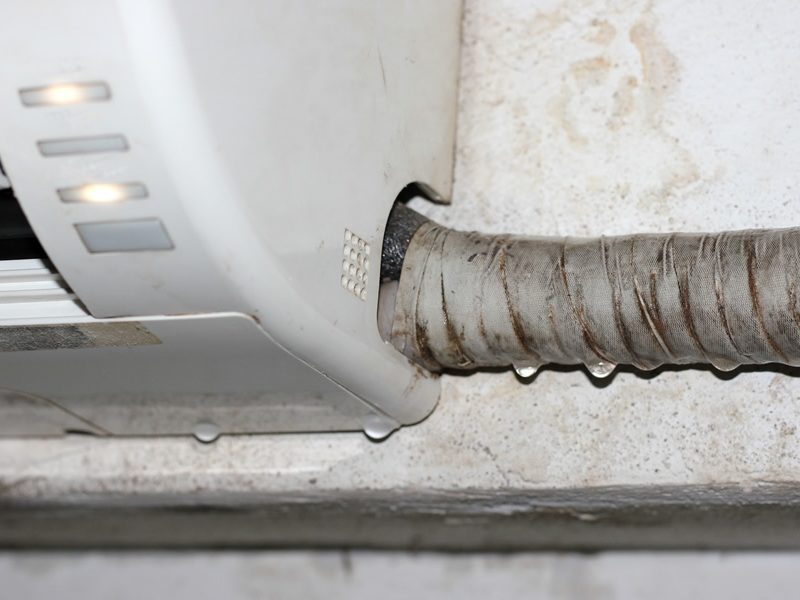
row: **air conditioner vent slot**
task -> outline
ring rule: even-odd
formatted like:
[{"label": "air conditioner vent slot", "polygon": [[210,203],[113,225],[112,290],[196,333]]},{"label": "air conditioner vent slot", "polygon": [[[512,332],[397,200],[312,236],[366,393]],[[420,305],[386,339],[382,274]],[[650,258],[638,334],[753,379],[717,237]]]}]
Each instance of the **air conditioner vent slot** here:
[{"label": "air conditioner vent slot", "polygon": [[0,260],[0,326],[5,321],[21,319],[33,320],[42,319],[86,317],[87,314],[61,276],[47,261],[40,259]]},{"label": "air conditioner vent slot", "polygon": [[21,319],[30,322],[45,322],[86,318],[88,314],[64,280],[49,260],[28,221],[0,164],[0,336],[3,325],[18,324]]},{"label": "air conditioner vent slot", "polygon": [[38,241],[11,188],[0,189],[0,261],[30,258],[46,258],[46,254]]}]

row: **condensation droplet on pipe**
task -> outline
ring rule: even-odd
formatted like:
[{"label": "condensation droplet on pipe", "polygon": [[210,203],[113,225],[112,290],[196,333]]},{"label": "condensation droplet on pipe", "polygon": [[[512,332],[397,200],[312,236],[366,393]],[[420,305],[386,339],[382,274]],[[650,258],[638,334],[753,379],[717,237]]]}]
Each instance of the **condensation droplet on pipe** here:
[{"label": "condensation droplet on pipe", "polygon": [[193,433],[194,437],[199,441],[205,443],[210,443],[215,441],[219,438],[221,431],[219,426],[210,422],[203,422],[196,424]]},{"label": "condensation droplet on pipe", "polygon": [[615,369],[617,364],[603,361],[599,361],[590,364],[586,364],[586,368],[593,377],[598,378],[607,378]]},{"label": "condensation droplet on pipe", "polygon": [[523,366],[513,365],[514,370],[518,376],[525,379],[533,377],[540,367],[536,365],[527,365]]},{"label": "condensation droplet on pipe", "polygon": [[716,370],[724,372],[729,372],[734,370],[741,366],[740,363],[726,359],[716,357],[709,360]]}]

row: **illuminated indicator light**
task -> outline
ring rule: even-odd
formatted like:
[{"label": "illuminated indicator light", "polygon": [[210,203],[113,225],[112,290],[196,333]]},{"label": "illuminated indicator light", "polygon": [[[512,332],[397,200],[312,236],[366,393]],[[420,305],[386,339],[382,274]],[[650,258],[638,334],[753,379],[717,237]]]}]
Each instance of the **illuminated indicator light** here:
[{"label": "illuminated indicator light", "polygon": [[88,83],[62,83],[39,87],[20,89],[19,93],[22,104],[29,107],[46,106],[61,106],[89,102],[108,101],[111,97],[110,87],[102,82],[92,82]]},{"label": "illuminated indicator light", "polygon": [[63,202],[72,203],[114,203],[134,199],[141,199],[147,197],[148,193],[146,187],[139,183],[95,183],[69,188],[63,188],[56,191]]}]

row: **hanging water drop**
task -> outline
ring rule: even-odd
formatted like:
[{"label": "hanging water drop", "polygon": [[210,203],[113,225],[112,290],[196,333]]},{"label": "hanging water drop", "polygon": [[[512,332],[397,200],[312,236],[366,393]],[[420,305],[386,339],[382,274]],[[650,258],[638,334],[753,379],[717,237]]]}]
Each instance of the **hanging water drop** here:
[{"label": "hanging water drop", "polygon": [[367,437],[374,441],[379,441],[384,439],[399,427],[398,423],[384,416],[372,413],[364,419],[363,426],[363,430]]},{"label": "hanging water drop", "polygon": [[740,366],[740,363],[724,358],[715,357],[710,359],[711,364],[716,370],[724,372],[729,372],[734,370]]},{"label": "hanging water drop", "polygon": [[530,365],[520,366],[514,365],[513,368],[517,375],[522,378],[525,379],[533,377],[538,370],[539,367],[535,365]]},{"label": "hanging water drop", "polygon": [[613,372],[616,367],[615,363],[603,361],[599,361],[585,365],[587,369],[594,378],[603,378],[607,377]]},{"label": "hanging water drop", "polygon": [[194,437],[199,441],[205,443],[211,443],[217,440],[221,433],[220,427],[214,423],[210,422],[200,422],[195,425],[193,432]]}]

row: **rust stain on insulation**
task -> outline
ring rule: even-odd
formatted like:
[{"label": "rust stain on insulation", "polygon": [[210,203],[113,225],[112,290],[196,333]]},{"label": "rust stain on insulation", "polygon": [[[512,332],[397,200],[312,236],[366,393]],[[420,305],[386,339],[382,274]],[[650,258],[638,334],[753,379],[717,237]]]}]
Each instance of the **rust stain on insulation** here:
[{"label": "rust stain on insulation", "polygon": [[615,362],[607,357],[592,333],[588,323],[582,310],[578,311],[570,291],[566,269],[566,245],[562,244],[561,252],[558,263],[561,278],[563,283],[566,296],[576,318],[581,328],[582,336],[589,349],[600,359],[607,362]]},{"label": "rust stain on insulation", "polygon": [[[651,313],[651,306],[645,299],[641,291],[636,275],[636,256],[635,247],[637,239],[636,235],[630,237],[630,267],[633,274],[633,286],[641,318],[646,324],[650,334],[667,359],[673,359],[674,355],[672,350],[667,343],[665,338],[661,335],[660,331],[655,322],[655,318]],[[662,247],[661,260],[665,264],[672,238],[670,236]]]},{"label": "rust stain on insulation", "polygon": [[491,342],[487,332],[486,326],[483,314],[481,313],[479,316],[479,321],[478,326],[480,335],[485,341],[487,345],[491,350],[492,347]]},{"label": "rust stain on insulation", "polygon": [[708,355],[697,333],[692,314],[689,293],[689,283],[688,279],[690,270],[686,267],[683,271],[683,280],[678,271],[675,271],[677,287],[683,319],[690,337],[698,350],[703,356],[708,363]]},{"label": "rust stain on insulation", "polygon": [[[432,368],[438,362],[435,357],[432,350],[428,333],[427,327],[419,316],[420,299],[422,292],[422,284],[415,287],[414,333],[413,341],[415,346],[422,361]],[[435,247],[435,244],[442,229],[434,225],[430,231],[432,231],[434,243],[432,243],[426,254],[422,272],[423,279],[428,269],[428,260]],[[423,228],[417,231],[418,235]]]},{"label": "rust stain on insulation", "polygon": [[789,311],[794,321],[796,326],[800,326],[800,314],[797,309],[796,283],[794,281],[788,286],[789,306]]},{"label": "rust stain on insulation", "polygon": [[785,354],[772,337],[770,333],[767,329],[759,296],[756,278],[757,260],[752,234],[745,240],[744,247],[746,257],[747,267],[748,287],[751,301],[756,318],[768,344],[773,351],[782,358],[785,363],[788,360]]},{"label": "rust stain on insulation", "polygon": [[672,357],[672,355],[664,340],[661,339],[657,331],[650,315],[648,306],[640,290],[638,282],[634,276],[633,284],[637,302],[637,306],[642,319],[647,326],[647,329],[653,339],[660,348],[666,357]]},{"label": "rust stain on insulation", "polygon": [[506,252],[505,241],[502,242],[498,241],[500,248],[498,263],[499,272],[507,308],[513,331],[517,340],[521,346],[526,352],[534,357],[536,361],[541,361],[541,357],[530,345],[528,339],[530,334],[526,334],[524,326],[517,312],[514,307],[509,291],[507,279],[506,266],[507,255]]},{"label": "rust stain on insulation", "polygon": [[[422,290],[421,284],[416,290],[415,316],[414,323],[414,343],[421,358],[429,364],[437,364],[431,348],[427,328],[423,323],[418,313],[420,304],[419,300]],[[427,268],[427,256],[426,263],[423,272],[423,277]]]},{"label": "rust stain on insulation", "polygon": [[548,306],[548,320],[551,331],[557,347],[560,352],[562,356],[569,356],[570,354],[564,346],[555,321],[555,316],[554,311],[552,306]]},{"label": "rust stain on insulation", "polygon": [[740,349],[736,342],[726,314],[726,305],[724,293],[721,281],[721,274],[722,266],[718,250],[719,240],[721,236],[715,236],[713,252],[714,256],[713,272],[715,296],[716,307],[726,336],[737,353],[741,356],[747,356]]},{"label": "rust stain on insulation", "polygon": [[641,364],[632,346],[632,339],[629,331],[624,322],[621,309],[621,303],[620,296],[615,286],[612,290],[612,301],[614,318],[615,324],[622,340],[624,346],[626,350],[632,358],[635,363]]},{"label": "rust stain on insulation", "polygon": [[440,279],[441,303],[445,326],[450,346],[454,352],[458,354],[459,358],[459,366],[466,367],[475,362],[466,354],[450,317],[447,305],[444,282],[444,276],[442,272]]},{"label": "rust stain on insulation", "polygon": [[[607,280],[612,291],[612,302],[614,321],[623,343],[626,350],[632,359],[632,363],[640,368],[646,368],[646,366],[640,359],[633,347],[633,342],[630,331],[624,321],[622,313],[621,293],[619,283],[616,277],[613,275],[609,265],[608,255],[605,238],[601,236],[600,241],[601,247],[602,259],[606,274]],[[618,273],[620,268],[618,261],[615,261],[616,273]]]},{"label": "rust stain on insulation", "polygon": [[643,365],[633,348],[633,340],[631,337],[631,333],[622,316],[622,301],[620,297],[619,280],[616,276],[620,271],[619,261],[615,261],[616,272],[613,276],[608,265],[608,253],[606,250],[606,238],[600,237],[600,250],[603,255],[603,265],[606,271],[606,279],[611,289],[611,304],[614,310],[614,323],[622,340],[622,344],[630,356],[633,363],[638,366]]},{"label": "rust stain on insulation", "polygon": [[437,362],[431,349],[427,329],[418,319],[415,328],[415,341],[420,357],[429,364],[436,364]]},{"label": "rust stain on insulation", "polygon": [[649,289],[650,297],[649,312],[653,320],[653,325],[658,333],[668,357],[672,358],[674,354],[667,341],[667,329],[661,311],[660,304],[658,300],[658,287],[657,274],[651,271]]}]

